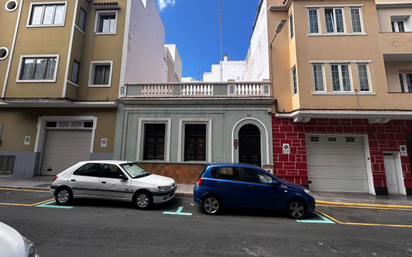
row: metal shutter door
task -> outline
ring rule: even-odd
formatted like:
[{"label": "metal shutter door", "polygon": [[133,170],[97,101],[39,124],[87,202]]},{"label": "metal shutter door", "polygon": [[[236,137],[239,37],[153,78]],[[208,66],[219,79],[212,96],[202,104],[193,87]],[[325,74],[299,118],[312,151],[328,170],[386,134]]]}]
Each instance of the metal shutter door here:
[{"label": "metal shutter door", "polygon": [[41,175],[55,175],[80,161],[88,160],[90,159],[91,131],[87,130],[47,130],[45,145],[41,170]]},{"label": "metal shutter door", "polygon": [[349,136],[355,138],[355,142],[346,142],[346,136],[336,135],[338,142],[329,142],[327,136],[319,136],[319,142],[311,142],[311,136],[306,136],[307,159],[308,169],[308,178],[311,182],[309,186],[311,190],[316,191],[347,192],[361,192],[368,193],[368,189],[366,165],[363,141],[362,136]]}]

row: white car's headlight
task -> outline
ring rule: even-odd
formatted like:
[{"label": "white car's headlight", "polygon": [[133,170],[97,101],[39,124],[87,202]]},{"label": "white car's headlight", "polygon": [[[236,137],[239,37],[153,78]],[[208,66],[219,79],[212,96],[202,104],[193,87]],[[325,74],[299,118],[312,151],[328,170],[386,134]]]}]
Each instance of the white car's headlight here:
[{"label": "white car's headlight", "polygon": [[36,249],[33,242],[32,242],[23,236],[22,235],[25,245],[26,256],[29,257],[36,257],[38,256],[37,253]]},{"label": "white car's headlight", "polygon": [[305,193],[306,193],[311,196],[313,197],[312,192],[308,189],[304,189]]},{"label": "white car's headlight", "polygon": [[158,186],[159,191],[166,191],[170,189],[170,186]]}]

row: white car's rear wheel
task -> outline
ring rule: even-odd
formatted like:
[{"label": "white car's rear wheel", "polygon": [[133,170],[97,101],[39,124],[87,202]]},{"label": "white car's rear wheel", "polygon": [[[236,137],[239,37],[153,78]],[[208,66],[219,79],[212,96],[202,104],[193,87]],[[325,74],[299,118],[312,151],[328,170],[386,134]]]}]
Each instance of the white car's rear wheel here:
[{"label": "white car's rear wheel", "polygon": [[65,187],[63,188],[58,189],[55,195],[55,199],[57,204],[60,205],[68,205],[72,200],[72,193],[70,189]]}]

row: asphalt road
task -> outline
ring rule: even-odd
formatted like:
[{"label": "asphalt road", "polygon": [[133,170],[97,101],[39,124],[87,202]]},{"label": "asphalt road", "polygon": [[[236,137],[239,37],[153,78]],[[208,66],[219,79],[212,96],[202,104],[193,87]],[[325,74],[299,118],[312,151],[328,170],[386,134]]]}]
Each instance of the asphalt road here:
[{"label": "asphalt road", "polygon": [[3,189],[0,192],[0,221],[10,225],[35,243],[41,257],[48,256],[176,256],[412,256],[412,210],[400,210],[349,208],[322,206],[318,207],[319,212],[300,222],[288,218],[278,212],[235,209],[226,210],[222,215],[211,216],[200,213],[198,207],[191,198],[176,198],[166,204],[156,205],[152,210],[142,211],[133,208],[131,203],[89,200],[76,200],[71,208],[56,208],[55,203],[47,201],[53,198],[47,192],[7,190]]}]

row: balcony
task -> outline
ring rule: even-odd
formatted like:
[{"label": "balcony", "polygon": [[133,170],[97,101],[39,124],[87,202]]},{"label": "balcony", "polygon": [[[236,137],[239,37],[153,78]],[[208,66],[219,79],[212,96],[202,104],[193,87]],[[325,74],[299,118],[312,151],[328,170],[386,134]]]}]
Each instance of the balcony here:
[{"label": "balcony", "polygon": [[409,42],[412,42],[412,32],[380,32],[379,35],[379,42],[381,50],[381,53],[386,54],[412,54],[412,44]]},{"label": "balcony", "polygon": [[217,83],[196,82],[178,83],[132,84],[126,85],[126,98],[260,98],[262,97],[267,98],[271,96],[270,87],[270,82],[265,81],[263,82],[239,82]]}]

